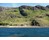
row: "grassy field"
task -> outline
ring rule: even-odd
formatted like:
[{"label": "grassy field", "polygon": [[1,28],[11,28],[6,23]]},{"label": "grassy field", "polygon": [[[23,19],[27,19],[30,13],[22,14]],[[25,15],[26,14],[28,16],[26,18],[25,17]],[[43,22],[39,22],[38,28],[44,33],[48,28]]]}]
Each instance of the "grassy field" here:
[{"label": "grassy field", "polygon": [[12,8],[4,7],[0,7],[0,25],[6,26],[4,25],[15,26],[26,26],[24,25],[29,26],[49,26],[49,8],[48,7],[38,6],[32,6],[34,7],[30,6],[22,6],[14,8],[10,7]]}]

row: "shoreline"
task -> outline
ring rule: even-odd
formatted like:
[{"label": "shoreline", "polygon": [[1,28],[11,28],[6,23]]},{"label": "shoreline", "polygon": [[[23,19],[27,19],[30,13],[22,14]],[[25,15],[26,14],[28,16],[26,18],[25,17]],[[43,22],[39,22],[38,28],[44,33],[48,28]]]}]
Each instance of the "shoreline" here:
[{"label": "shoreline", "polygon": [[49,26],[0,26],[0,28],[49,28]]}]

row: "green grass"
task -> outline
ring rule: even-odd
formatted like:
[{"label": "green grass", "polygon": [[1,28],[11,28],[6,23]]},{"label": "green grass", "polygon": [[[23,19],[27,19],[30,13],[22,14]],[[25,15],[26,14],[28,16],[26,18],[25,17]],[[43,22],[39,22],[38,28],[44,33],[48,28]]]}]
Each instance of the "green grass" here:
[{"label": "green grass", "polygon": [[[23,25],[21,24],[26,25],[31,25],[32,20],[36,20],[41,26],[44,25],[48,25],[49,27],[49,17],[45,16],[45,14],[49,14],[49,10],[40,10],[42,9],[34,10],[28,9],[24,9],[23,8],[24,12],[28,15],[26,16],[25,17],[20,14],[19,8],[15,8],[17,9],[11,9],[5,10],[0,12],[0,25],[9,25],[13,26],[17,25],[15,26],[19,25]],[[41,19],[40,17],[41,15],[42,17]],[[38,15],[39,17],[37,17]]]}]

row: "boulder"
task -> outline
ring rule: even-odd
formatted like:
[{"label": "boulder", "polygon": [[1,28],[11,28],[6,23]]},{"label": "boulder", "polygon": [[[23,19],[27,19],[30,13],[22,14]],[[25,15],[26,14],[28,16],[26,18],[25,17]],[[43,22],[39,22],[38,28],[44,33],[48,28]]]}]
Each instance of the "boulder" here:
[{"label": "boulder", "polygon": [[39,9],[46,10],[45,7],[38,5],[36,6],[35,7]]},{"label": "boulder", "polygon": [[27,16],[27,13],[25,13],[22,7],[19,7],[20,14],[23,16]]}]

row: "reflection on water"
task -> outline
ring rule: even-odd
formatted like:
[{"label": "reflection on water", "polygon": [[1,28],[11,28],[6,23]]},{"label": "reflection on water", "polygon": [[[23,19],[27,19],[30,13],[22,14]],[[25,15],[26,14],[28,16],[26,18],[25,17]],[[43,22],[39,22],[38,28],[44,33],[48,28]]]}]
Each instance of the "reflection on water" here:
[{"label": "reflection on water", "polygon": [[15,37],[38,37],[42,36],[46,37],[47,36],[48,38],[49,34],[49,28],[0,28],[0,37],[12,37],[10,36]]}]

